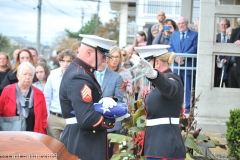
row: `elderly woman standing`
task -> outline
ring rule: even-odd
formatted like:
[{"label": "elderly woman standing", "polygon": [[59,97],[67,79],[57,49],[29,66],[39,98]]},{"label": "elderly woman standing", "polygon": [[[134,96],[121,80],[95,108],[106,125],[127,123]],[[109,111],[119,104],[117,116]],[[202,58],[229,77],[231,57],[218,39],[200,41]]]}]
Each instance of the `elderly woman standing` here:
[{"label": "elderly woman standing", "polygon": [[29,62],[23,62],[18,66],[17,75],[18,83],[12,84],[4,88],[0,99],[0,116],[9,117],[21,115],[26,118],[26,122],[27,126],[26,131],[31,131],[46,134],[47,120],[47,111],[45,99],[43,94],[40,90],[33,86],[32,85],[33,78],[35,73],[35,69],[33,65]]},{"label": "elderly woman standing", "polygon": [[33,58],[31,52],[27,49],[21,49],[17,54],[16,62],[12,70],[9,71],[1,83],[0,88],[0,93],[1,95],[2,91],[7,85],[12,84],[18,82],[18,78],[16,76],[18,68],[19,65],[23,62],[30,62],[33,66],[34,64]]}]

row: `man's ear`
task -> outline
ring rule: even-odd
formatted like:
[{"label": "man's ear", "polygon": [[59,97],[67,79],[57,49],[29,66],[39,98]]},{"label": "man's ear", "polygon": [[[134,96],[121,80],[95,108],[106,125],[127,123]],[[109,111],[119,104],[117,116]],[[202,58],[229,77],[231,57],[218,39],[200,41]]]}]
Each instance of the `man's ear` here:
[{"label": "man's ear", "polygon": [[93,49],[89,48],[87,50],[87,56],[90,56],[92,52],[92,50]]}]

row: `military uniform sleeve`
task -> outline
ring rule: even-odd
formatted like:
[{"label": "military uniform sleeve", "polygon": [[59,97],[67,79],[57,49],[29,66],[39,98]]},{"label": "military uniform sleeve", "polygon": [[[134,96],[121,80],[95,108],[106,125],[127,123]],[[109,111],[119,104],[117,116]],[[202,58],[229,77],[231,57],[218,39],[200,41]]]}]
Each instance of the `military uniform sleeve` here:
[{"label": "military uniform sleeve", "polygon": [[178,92],[182,87],[183,86],[181,81],[172,73],[167,75],[160,72],[158,72],[158,75],[156,79],[149,79],[154,85],[154,86],[158,88],[161,93],[165,98],[172,99]]},{"label": "military uniform sleeve", "polygon": [[67,95],[70,100],[71,100],[73,109],[74,109],[76,118],[80,128],[85,129],[101,129],[112,128],[114,127],[115,119],[111,119],[105,118],[97,112],[94,109],[94,108],[93,104],[98,102],[99,101],[101,96],[99,92],[96,91],[97,89],[94,84],[90,81],[84,78],[83,75],[75,75],[70,81],[67,90]]}]

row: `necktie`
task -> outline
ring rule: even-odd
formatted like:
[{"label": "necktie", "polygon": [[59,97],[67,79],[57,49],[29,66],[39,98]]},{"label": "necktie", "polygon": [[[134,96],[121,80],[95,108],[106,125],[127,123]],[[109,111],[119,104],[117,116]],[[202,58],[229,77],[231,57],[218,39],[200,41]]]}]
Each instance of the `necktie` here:
[{"label": "necktie", "polygon": [[180,42],[181,48],[183,46],[184,38],[185,33],[184,32],[180,33],[182,34],[182,38],[181,38]]},{"label": "necktie", "polygon": [[226,37],[225,39],[226,35],[223,35],[222,42],[222,43],[226,43]]}]

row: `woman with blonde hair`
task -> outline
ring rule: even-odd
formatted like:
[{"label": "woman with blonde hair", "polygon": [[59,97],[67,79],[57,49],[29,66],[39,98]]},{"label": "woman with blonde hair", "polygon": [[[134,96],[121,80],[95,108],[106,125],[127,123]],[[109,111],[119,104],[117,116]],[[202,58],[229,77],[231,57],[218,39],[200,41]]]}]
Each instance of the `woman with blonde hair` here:
[{"label": "woman with blonde hair", "polygon": [[18,81],[16,74],[17,74],[18,66],[23,62],[30,62],[34,67],[34,63],[33,58],[31,52],[27,49],[24,48],[24,49],[19,50],[17,55],[16,62],[12,70],[9,71],[1,83],[0,88],[0,95],[2,92],[3,88],[10,84],[17,83]]},{"label": "woman with blonde hair", "polygon": [[121,61],[122,63],[122,55],[119,48],[120,47],[114,46],[112,48],[111,46],[109,53],[111,57],[107,59],[108,67],[110,69],[117,72],[121,75],[123,81],[122,88],[125,93],[124,92],[124,96],[123,100],[126,104],[127,102],[127,92],[130,93],[132,92],[132,82],[131,84],[132,77],[131,72],[127,69],[123,67],[122,66]]},{"label": "woman with blonde hair", "polygon": [[10,70],[12,69],[11,62],[9,57],[6,53],[2,52],[0,52],[0,85],[2,81]]},{"label": "woman with blonde hair", "polygon": [[129,57],[126,50],[125,49],[121,49],[120,51],[122,59],[121,61],[122,67],[126,68],[127,69],[132,67],[134,65],[129,61]]}]

